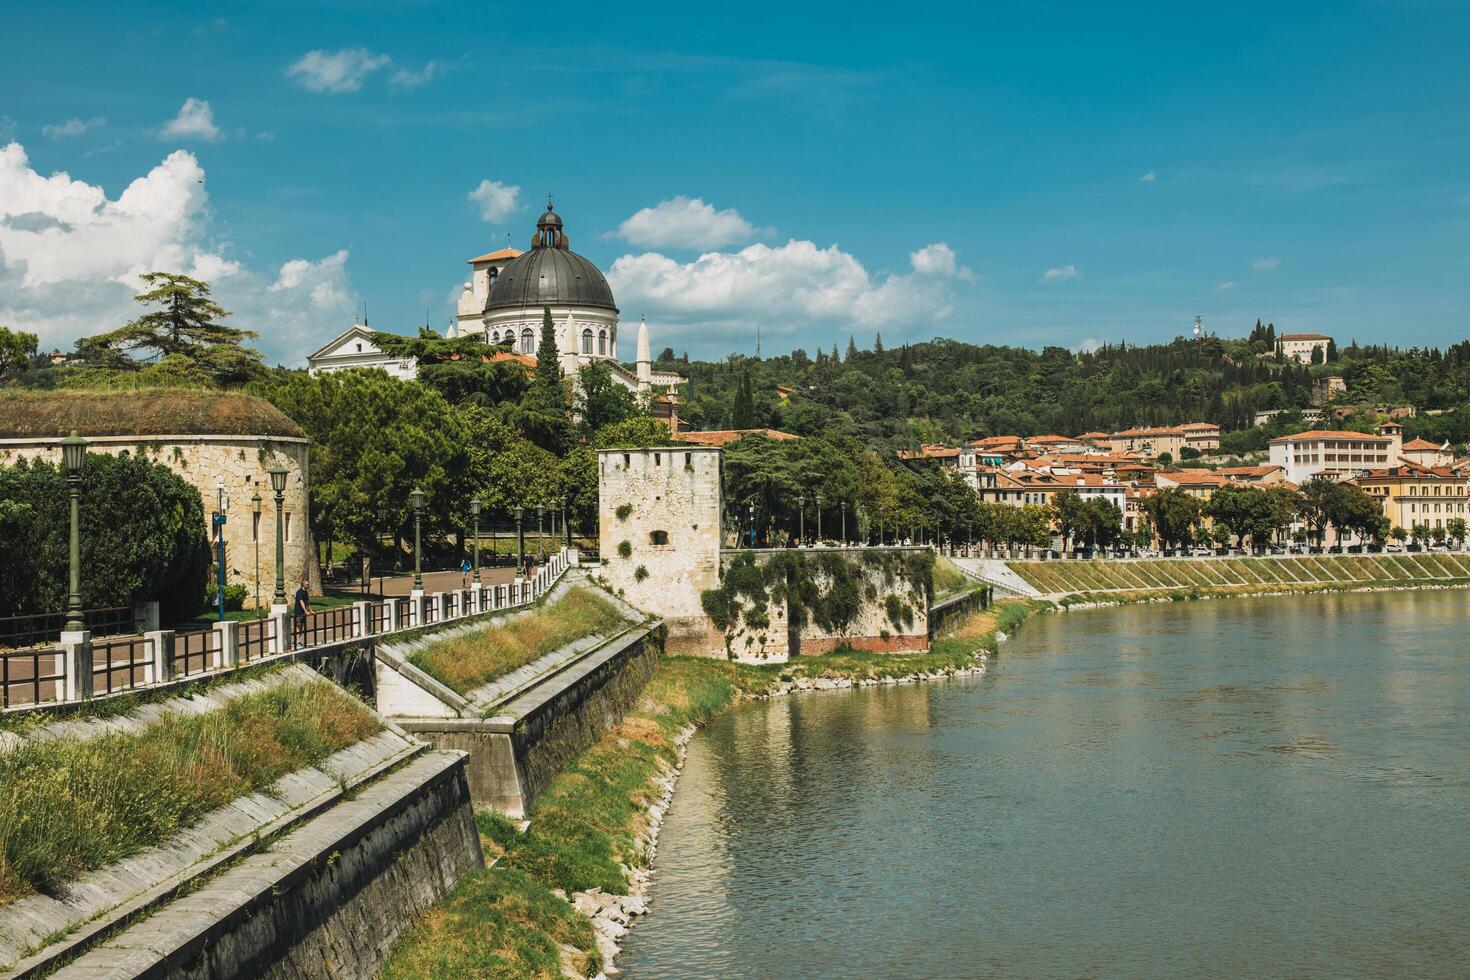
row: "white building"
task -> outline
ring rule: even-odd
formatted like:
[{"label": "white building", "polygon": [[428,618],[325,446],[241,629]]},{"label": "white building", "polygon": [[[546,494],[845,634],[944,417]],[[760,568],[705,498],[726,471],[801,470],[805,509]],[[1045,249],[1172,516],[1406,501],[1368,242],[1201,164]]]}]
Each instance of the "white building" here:
[{"label": "white building", "polygon": [[307,357],[309,372],[314,375],[353,368],[382,369],[392,376],[406,380],[416,377],[418,367],[414,358],[389,355],[381,351],[372,340],[373,332],[364,324],[356,324]]},{"label": "white building", "polygon": [[1276,339],[1276,351],[1284,357],[1291,357],[1302,363],[1311,363],[1314,350],[1320,349],[1322,353],[1321,361],[1325,362],[1329,345],[1333,339],[1329,336],[1317,333],[1292,333],[1278,335]]},{"label": "white building", "polygon": [[1385,426],[1383,430],[1393,433],[1376,435],[1350,431],[1314,430],[1272,439],[1269,445],[1270,463],[1284,468],[1287,481],[1300,484],[1320,473],[1334,479],[1343,479],[1387,467],[1397,460],[1401,446],[1400,427]]}]

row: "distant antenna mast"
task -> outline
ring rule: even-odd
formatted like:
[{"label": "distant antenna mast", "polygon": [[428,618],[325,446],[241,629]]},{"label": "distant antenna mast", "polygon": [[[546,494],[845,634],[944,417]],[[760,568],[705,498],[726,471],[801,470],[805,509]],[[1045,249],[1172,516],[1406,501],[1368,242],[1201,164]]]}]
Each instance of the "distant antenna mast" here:
[{"label": "distant antenna mast", "polygon": [[1200,315],[1196,315],[1194,319],[1193,334],[1195,338],[1200,338],[1204,332],[1204,318]]},{"label": "distant antenna mast", "polygon": [[758,322],[757,326],[756,349],[756,358],[760,360],[761,354],[761,326]]},{"label": "distant antenna mast", "polygon": [[363,318],[362,323],[364,327],[368,327],[368,305],[366,300],[364,298],[363,305]]}]

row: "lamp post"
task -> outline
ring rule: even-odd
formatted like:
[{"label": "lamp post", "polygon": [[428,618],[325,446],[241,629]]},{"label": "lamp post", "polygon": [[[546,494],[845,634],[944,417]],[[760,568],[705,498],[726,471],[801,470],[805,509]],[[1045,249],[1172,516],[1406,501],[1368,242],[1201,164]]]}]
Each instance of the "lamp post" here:
[{"label": "lamp post", "polygon": [[377,510],[379,542],[383,552],[380,556],[379,580],[380,580],[379,596],[383,598],[384,590],[384,577],[387,563],[386,546],[381,546],[381,539],[388,520],[388,510],[386,506],[380,505]]},{"label": "lamp post", "polygon": [[539,504],[536,509],[538,521],[537,539],[538,553],[538,558],[543,555],[545,550],[544,529],[545,506]]},{"label": "lamp post", "polygon": [[225,587],[226,583],[225,566],[224,528],[227,519],[226,514],[228,499],[224,485],[217,483],[218,508],[213,517],[213,524],[216,534],[217,562],[217,619],[224,621],[225,605]]},{"label": "lamp post", "polygon": [[287,480],[287,472],[284,467],[278,466],[268,470],[275,499],[276,524],[275,529],[275,587],[272,606],[285,608],[287,602],[285,590],[284,567],[283,510],[284,493]]},{"label": "lamp post", "polygon": [[517,506],[515,510],[517,533],[517,561],[516,576],[521,577],[525,566],[524,557],[524,506]]},{"label": "lamp post", "polygon": [[570,525],[570,519],[569,503],[564,497],[561,503],[563,514],[563,527],[566,546],[569,550],[572,545],[572,535]]},{"label": "lamp post", "polygon": [[260,544],[259,540],[260,534],[259,526],[262,512],[262,497],[256,490],[250,498],[254,547],[255,608],[257,617],[262,615],[260,600],[259,560]]},{"label": "lamp post", "polygon": [[820,544],[822,537],[822,529],[821,525],[822,511],[822,498],[820,494],[815,495],[815,502],[817,522],[816,543]]},{"label": "lamp post", "polygon": [[756,541],[755,512],[755,504],[753,500],[748,503],[748,509],[750,528],[750,547],[754,549]]},{"label": "lamp post", "polygon": [[80,592],[80,557],[79,512],[81,472],[84,464],[88,440],[79,436],[74,428],[68,436],[61,440],[63,459],[68,489],[70,517],[69,540],[69,590],[67,604],[67,619],[65,627],[66,632],[80,632],[85,630]]},{"label": "lamp post", "polygon": [[415,523],[414,556],[414,574],[413,587],[415,591],[422,591],[421,556],[421,519],[426,496],[425,492],[420,488],[415,487],[410,493],[410,502],[414,511]]},{"label": "lamp post", "polygon": [[804,520],[804,514],[805,496],[798,496],[799,514],[799,531],[798,546],[805,546]]},{"label": "lamp post", "polygon": [[481,580],[480,567],[480,518],[482,506],[481,501],[477,498],[472,498],[469,505],[474,525],[473,559],[474,569],[474,579],[476,586],[480,585]]},{"label": "lamp post", "polygon": [[847,544],[846,527],[846,518],[847,502],[844,500],[840,502],[841,516],[841,520],[842,542],[844,546]]}]

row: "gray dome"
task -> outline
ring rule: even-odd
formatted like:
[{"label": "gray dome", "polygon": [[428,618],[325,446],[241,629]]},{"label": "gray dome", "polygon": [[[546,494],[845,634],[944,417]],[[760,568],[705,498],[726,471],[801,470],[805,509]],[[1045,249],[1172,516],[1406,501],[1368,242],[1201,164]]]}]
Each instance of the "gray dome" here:
[{"label": "gray dome", "polygon": [[591,261],[569,249],[561,220],[548,206],[547,213],[541,216],[531,250],[518,256],[500,270],[491,287],[484,312],[552,306],[576,306],[602,308],[618,313],[611,290],[603,275]]}]

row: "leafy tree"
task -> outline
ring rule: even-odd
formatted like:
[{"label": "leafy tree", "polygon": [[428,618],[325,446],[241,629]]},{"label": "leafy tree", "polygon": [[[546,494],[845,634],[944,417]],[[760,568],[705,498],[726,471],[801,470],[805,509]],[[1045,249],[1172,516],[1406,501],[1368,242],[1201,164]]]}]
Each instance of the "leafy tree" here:
[{"label": "leafy tree", "polygon": [[1462,547],[1470,530],[1465,518],[1450,518],[1446,523],[1446,528],[1449,538],[1454,542],[1456,547]]},{"label": "leafy tree", "polygon": [[1192,539],[1193,530],[1200,520],[1200,506],[1198,500],[1179,487],[1162,489],[1140,502],[1140,510],[1147,515],[1164,547],[1169,548],[1185,545]]},{"label": "leafy tree", "polygon": [[1317,475],[1309,479],[1302,485],[1298,505],[1299,515],[1318,547],[1322,545],[1327,527],[1331,522],[1332,500],[1337,484],[1327,476]]},{"label": "leafy tree", "polygon": [[260,353],[244,345],[259,334],[218,322],[232,315],[210,299],[210,287],[207,283],[177,274],[150,271],[140,278],[151,288],[135,297],[140,304],[159,307],[116,329],[78,341],[78,350],[86,357],[108,367],[133,367],[140,352],[150,359],[177,355],[191,360],[219,384],[240,383],[259,376],[263,369]]},{"label": "leafy tree", "polygon": [[453,405],[472,404],[487,407],[520,400],[528,388],[527,373],[523,364],[515,359],[495,359],[496,349],[489,346],[478,336],[446,338],[427,328],[421,328],[415,338],[380,332],[372,334],[373,344],[390,356],[415,359],[417,366],[417,380],[440,393]]},{"label": "leafy tree", "polygon": [[[198,490],[167,468],[135,455],[87,454],[80,484],[81,597],[85,608],[129,605],[158,599],[162,616],[170,623],[197,613],[202,602],[211,559],[203,506]],[[0,615],[64,610],[69,583],[69,498],[64,471],[56,464],[23,461],[11,467],[0,467]]]},{"label": "leafy tree", "polygon": [[21,331],[14,331],[6,327],[0,326],[0,382],[17,375],[26,368],[31,358],[35,356],[38,344],[38,335]]},{"label": "leafy tree", "polygon": [[1070,551],[1079,533],[1085,535],[1089,522],[1083,499],[1074,490],[1062,490],[1052,496],[1052,505],[1056,513],[1057,530],[1062,539],[1063,551]]},{"label": "leafy tree", "polygon": [[604,427],[625,421],[639,414],[638,401],[628,388],[616,382],[607,363],[595,359],[578,370],[576,389],[577,409],[584,438],[588,438]]}]

